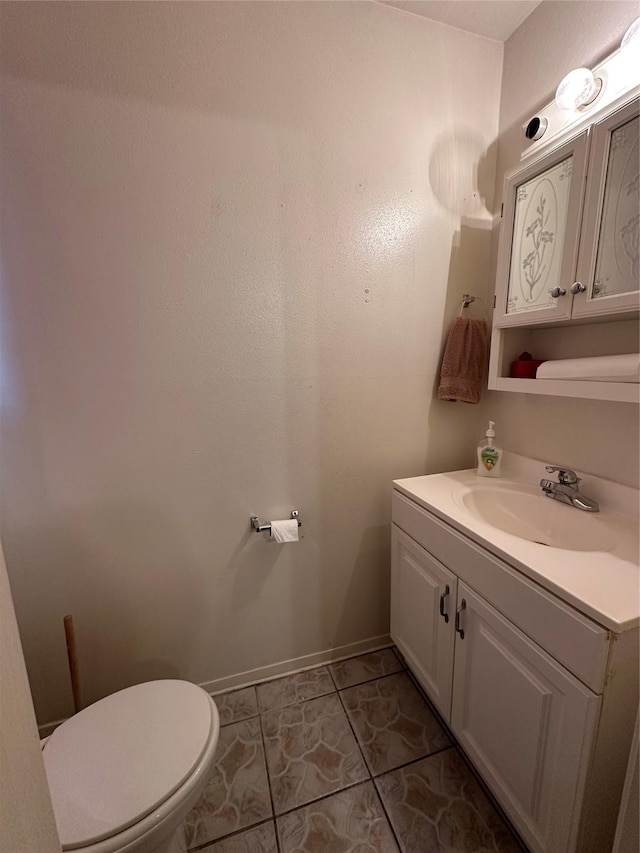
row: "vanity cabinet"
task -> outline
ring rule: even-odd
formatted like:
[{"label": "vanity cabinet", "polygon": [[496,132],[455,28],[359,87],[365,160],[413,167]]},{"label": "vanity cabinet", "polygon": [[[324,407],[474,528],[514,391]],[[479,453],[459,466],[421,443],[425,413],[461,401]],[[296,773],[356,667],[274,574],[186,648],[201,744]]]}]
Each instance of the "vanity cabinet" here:
[{"label": "vanity cabinet", "polygon": [[[613,400],[637,401],[639,387],[623,383],[597,383],[584,381],[573,384],[510,379],[510,363],[524,350],[530,350],[535,358],[548,359],[588,357],[637,351],[638,319],[640,300],[638,207],[640,202],[638,97],[537,160],[507,174],[504,184],[504,199],[497,271],[489,388]],[[594,321],[610,325],[605,334],[594,336],[587,330],[579,331],[574,328]],[[612,320],[626,320],[628,325],[618,330]]]},{"label": "vanity cabinet", "polygon": [[621,639],[543,589],[402,494],[393,491],[391,586],[391,635],[419,682],[531,850],[537,853],[604,853],[611,850],[628,749],[626,730],[633,727],[637,689],[637,630]]}]

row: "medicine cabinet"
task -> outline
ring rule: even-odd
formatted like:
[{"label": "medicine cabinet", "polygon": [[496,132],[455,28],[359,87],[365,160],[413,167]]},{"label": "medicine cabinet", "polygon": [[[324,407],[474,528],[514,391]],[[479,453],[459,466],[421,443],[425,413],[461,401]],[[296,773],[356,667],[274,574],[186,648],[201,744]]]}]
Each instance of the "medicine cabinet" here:
[{"label": "medicine cabinet", "polygon": [[[530,350],[536,358],[570,358],[638,351],[638,314],[640,303],[639,252],[640,197],[639,105],[638,97],[534,162],[505,175],[503,216],[498,261],[489,387],[495,389],[632,401],[639,399],[637,383],[558,382],[508,378],[510,363],[523,350]],[[606,324],[612,330],[604,336],[584,328],[566,335],[567,329],[595,322]],[[556,328],[555,334],[531,336],[521,332]],[[618,331],[615,321],[625,321]],[[546,351],[538,348],[544,340]],[[599,349],[591,344],[600,340]],[[531,344],[539,346],[534,353]]]},{"label": "medicine cabinet", "polygon": [[497,280],[495,326],[528,325],[533,323],[563,320],[570,318],[572,300],[567,282],[573,283],[576,270],[586,169],[588,136],[586,131],[526,168],[508,175],[505,182],[505,198]]}]

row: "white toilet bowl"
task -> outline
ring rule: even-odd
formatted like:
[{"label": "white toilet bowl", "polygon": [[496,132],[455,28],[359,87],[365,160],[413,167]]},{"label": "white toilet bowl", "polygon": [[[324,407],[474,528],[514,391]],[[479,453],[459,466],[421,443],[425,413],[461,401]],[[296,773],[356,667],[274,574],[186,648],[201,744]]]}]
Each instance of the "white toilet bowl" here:
[{"label": "white toilet bowl", "polygon": [[212,766],[219,735],[219,716],[214,702],[205,691],[191,683],[177,680],[163,680],[136,685],[105,698],[83,710],[57,728],[44,746],[43,757],[62,849],[79,853],[173,853],[184,849],[180,825],[201,794]]}]

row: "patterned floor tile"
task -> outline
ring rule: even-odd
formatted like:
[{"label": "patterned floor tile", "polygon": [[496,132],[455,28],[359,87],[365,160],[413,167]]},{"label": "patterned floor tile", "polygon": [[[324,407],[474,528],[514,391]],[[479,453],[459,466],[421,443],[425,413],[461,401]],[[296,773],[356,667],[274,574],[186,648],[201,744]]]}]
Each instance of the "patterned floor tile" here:
[{"label": "patterned floor tile", "polygon": [[210,842],[271,817],[272,813],[259,718],[221,727],[214,767],[202,796],[185,820],[184,826],[186,841],[189,848]]},{"label": "patterned floor tile", "polygon": [[405,672],[343,690],[340,694],[371,772],[376,775],[430,754],[450,745],[450,739]]},{"label": "patterned floor tile", "polygon": [[258,703],[261,712],[278,709],[330,693],[336,690],[326,666],[314,669],[281,678],[273,681],[258,685],[257,690]]},{"label": "patterned floor tile", "polygon": [[368,773],[338,697],[336,693],[264,714],[262,718],[268,769],[275,811],[279,814],[367,778]]},{"label": "patterned floor tile", "polygon": [[212,696],[219,711],[221,727],[250,718],[258,715],[258,711],[256,693],[256,688],[253,686],[226,693]]},{"label": "patterned floor tile", "polygon": [[521,849],[485,795],[477,781],[454,747],[379,777],[375,781],[393,825],[403,853],[520,853]]},{"label": "patterned floor tile", "polygon": [[329,670],[339,690],[403,670],[403,665],[391,649],[383,649],[383,650],[366,654],[330,665]]},{"label": "patterned floor tile", "polygon": [[277,819],[278,832],[282,853],[397,853],[398,849],[372,783],[366,782],[285,815]]},{"label": "patterned floor tile", "polygon": [[200,849],[197,853],[278,853],[275,829],[273,821],[269,822],[224,839]]}]

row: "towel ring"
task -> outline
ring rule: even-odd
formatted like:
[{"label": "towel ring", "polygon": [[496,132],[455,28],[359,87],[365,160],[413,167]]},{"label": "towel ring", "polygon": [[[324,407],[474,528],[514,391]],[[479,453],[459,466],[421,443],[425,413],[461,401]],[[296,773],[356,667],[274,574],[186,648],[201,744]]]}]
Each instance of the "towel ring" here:
[{"label": "towel ring", "polygon": [[485,317],[486,319],[487,313],[486,306],[484,300],[479,297],[469,294],[462,294],[462,300],[459,312],[457,317],[461,317],[464,309],[468,308],[471,303],[475,302],[479,302],[482,306]]}]

